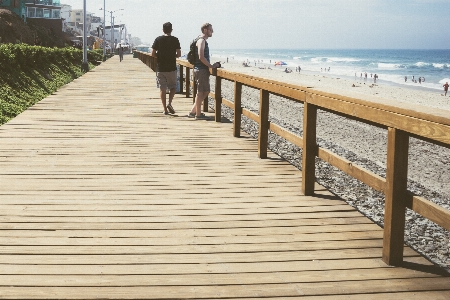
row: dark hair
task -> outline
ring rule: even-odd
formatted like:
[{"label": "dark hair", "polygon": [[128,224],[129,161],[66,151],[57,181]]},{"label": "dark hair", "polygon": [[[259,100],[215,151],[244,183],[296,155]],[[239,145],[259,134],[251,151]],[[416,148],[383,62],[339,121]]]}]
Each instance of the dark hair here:
[{"label": "dark hair", "polygon": [[172,24],[169,22],[167,22],[163,24],[163,32],[167,34],[172,32]]},{"label": "dark hair", "polygon": [[203,34],[204,29],[206,29],[212,26],[212,24],[208,23],[204,23],[201,27],[201,31]]}]

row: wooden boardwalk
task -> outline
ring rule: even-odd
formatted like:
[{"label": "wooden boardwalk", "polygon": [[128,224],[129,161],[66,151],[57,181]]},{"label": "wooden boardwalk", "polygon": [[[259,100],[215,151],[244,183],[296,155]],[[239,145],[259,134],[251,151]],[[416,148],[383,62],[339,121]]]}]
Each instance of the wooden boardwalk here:
[{"label": "wooden boardwalk", "polygon": [[5,299],[110,299],[296,299],[450,299],[450,277],[406,246],[404,267],[388,267],[381,261],[382,229],[319,185],[315,197],[306,197],[301,194],[301,172],[271,152],[266,160],[257,159],[257,141],[245,135],[241,138],[232,138],[232,124],[193,120],[186,117],[192,101],[179,94],[174,101],[175,116],[163,116],[153,72],[138,60],[127,56],[121,64],[116,56],[61,89],[0,128],[0,298]]}]

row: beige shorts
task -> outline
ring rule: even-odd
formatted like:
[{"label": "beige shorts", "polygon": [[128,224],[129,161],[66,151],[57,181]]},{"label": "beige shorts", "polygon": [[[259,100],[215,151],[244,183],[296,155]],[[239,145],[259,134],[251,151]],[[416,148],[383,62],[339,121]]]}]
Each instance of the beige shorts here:
[{"label": "beige shorts", "polygon": [[199,69],[194,69],[194,79],[197,85],[197,91],[200,92],[210,92],[210,83],[209,76],[210,78],[209,69],[203,69],[197,70]]},{"label": "beige shorts", "polygon": [[169,72],[157,72],[157,87],[161,89],[162,90],[168,89],[172,89],[176,88],[177,72],[178,71],[173,71]]}]

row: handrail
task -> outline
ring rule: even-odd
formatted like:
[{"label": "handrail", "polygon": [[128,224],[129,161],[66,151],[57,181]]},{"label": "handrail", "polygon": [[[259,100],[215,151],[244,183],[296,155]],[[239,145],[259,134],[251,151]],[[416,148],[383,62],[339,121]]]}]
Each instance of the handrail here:
[{"label": "handrail", "polygon": [[[420,106],[420,110],[399,104],[395,106],[378,99],[376,102],[329,93],[310,88],[219,69],[210,69],[211,74],[216,77],[216,90],[208,95],[215,100],[215,122],[221,122],[221,103],[234,110],[234,137],[240,137],[241,114],[259,123],[258,142],[258,154],[260,158],[267,158],[268,132],[270,130],[303,149],[302,170],[302,192],[306,195],[314,195],[315,173],[315,157],[318,157],[356,179],[385,194],[384,232],[382,260],[389,265],[401,265],[403,261],[403,251],[405,220],[405,208],[409,208],[450,231],[450,211],[422,197],[418,197],[407,190],[407,178],[409,137],[413,137],[445,147],[450,149],[450,118],[442,112]],[[377,175],[317,145],[316,141],[317,113],[318,108],[343,117],[356,120],[388,130],[386,179]],[[278,125],[269,122],[269,94],[279,95],[304,104],[303,137],[298,136]],[[259,115],[241,106],[242,85],[260,89],[260,104]],[[186,97],[190,97],[190,71],[193,67],[188,61],[178,59],[177,63],[180,67],[180,87],[186,82]],[[234,102],[221,97],[221,79],[234,82]],[[139,52],[139,59],[155,70],[156,60],[147,53]],[[196,87],[194,82],[193,88],[195,97]],[[204,109],[207,104],[207,97],[204,102]],[[183,68],[187,70],[184,78]]]}]

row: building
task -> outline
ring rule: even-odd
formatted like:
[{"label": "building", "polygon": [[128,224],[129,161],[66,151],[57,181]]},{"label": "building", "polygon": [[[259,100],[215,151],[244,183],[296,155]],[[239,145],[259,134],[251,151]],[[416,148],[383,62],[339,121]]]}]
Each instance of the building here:
[{"label": "building", "polygon": [[25,1],[23,0],[0,0],[0,8],[2,8],[7,9],[12,11],[21,17],[25,20],[26,10],[25,5]]},{"label": "building", "polygon": [[25,13],[26,18],[54,19],[61,19],[61,7],[60,0],[22,0],[25,4],[26,14]]},{"label": "building", "polygon": [[8,9],[12,11],[21,17],[25,22],[27,18],[42,19],[46,19],[61,20],[61,7],[60,0],[0,0],[0,7]]}]

